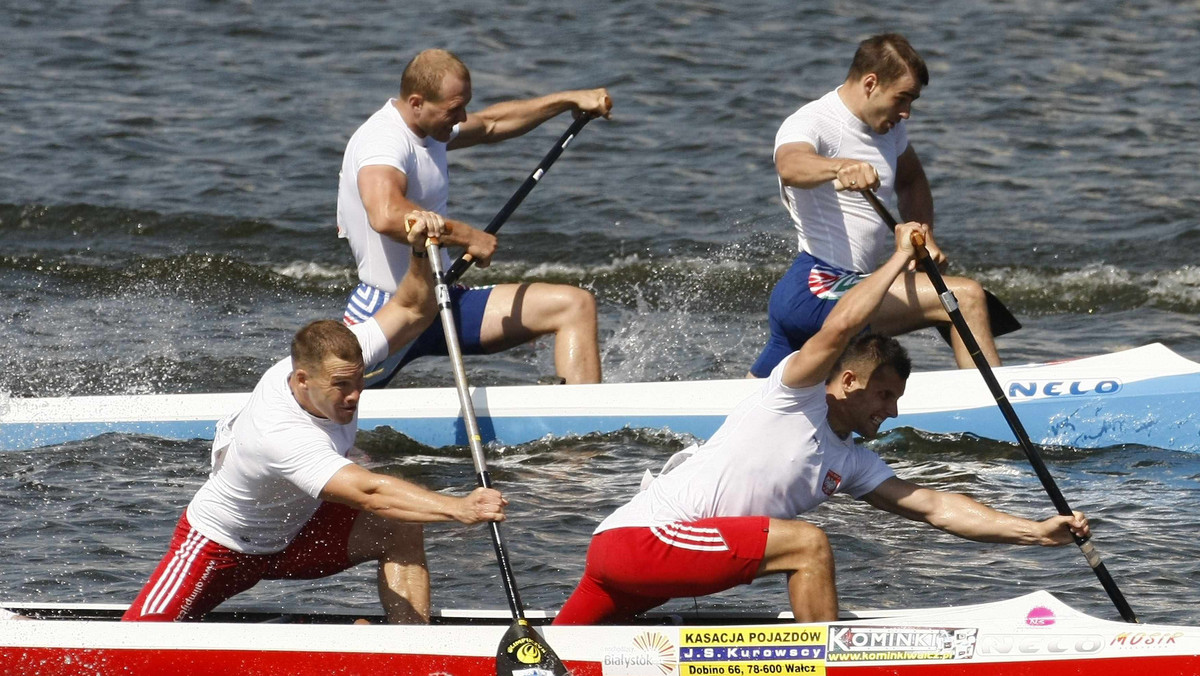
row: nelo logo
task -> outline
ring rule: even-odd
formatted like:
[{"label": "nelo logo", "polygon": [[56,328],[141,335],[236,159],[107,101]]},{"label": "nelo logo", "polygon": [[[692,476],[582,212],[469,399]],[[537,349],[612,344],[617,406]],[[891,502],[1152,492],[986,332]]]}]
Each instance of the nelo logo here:
[{"label": "nelo logo", "polygon": [[1122,387],[1121,381],[1114,379],[1086,379],[1082,380],[1024,381],[1010,381],[1007,385],[1007,396],[1011,399],[1029,399],[1047,397],[1058,397],[1108,395],[1117,393]]}]

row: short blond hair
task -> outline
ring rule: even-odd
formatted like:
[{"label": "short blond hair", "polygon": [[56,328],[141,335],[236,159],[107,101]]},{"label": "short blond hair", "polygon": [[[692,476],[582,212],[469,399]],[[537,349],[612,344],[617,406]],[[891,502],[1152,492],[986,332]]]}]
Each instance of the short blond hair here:
[{"label": "short blond hair", "polygon": [[326,358],[332,356],[344,361],[362,363],[363,359],[362,349],[356,336],[341,322],[334,320],[317,320],[306,325],[295,334],[291,346],[292,368],[305,370],[314,373],[320,372]]},{"label": "short blond hair", "polygon": [[442,83],[446,75],[454,74],[470,83],[470,73],[466,66],[455,54],[443,49],[428,49],[417,54],[404,69],[401,80],[401,97],[406,98],[415,93],[432,102],[440,101]]}]

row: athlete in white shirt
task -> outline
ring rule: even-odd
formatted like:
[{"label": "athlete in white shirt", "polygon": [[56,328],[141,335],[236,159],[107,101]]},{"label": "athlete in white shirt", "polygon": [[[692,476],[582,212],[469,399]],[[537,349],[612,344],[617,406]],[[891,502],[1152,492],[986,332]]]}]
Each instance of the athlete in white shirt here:
[{"label": "athlete in white shirt", "polygon": [[[763,378],[784,358],[815,334],[841,295],[876,267],[889,248],[889,228],[858,191],[873,188],[883,201],[897,200],[901,218],[933,226],[933,195],[919,158],[908,139],[906,124],[913,103],[929,80],[925,64],[906,39],[896,33],[870,37],[859,45],[845,82],[837,89],[802,107],[785,121],[777,133],[774,158],[783,202],[797,230],[800,255],[772,292],[768,310],[770,333],[766,346],[749,373]],[[892,336],[935,325],[949,325],[950,321],[929,278],[922,272],[900,276],[869,320],[870,330]],[[1000,364],[991,330],[985,294],[978,282],[962,277],[944,277],[987,360],[993,366]],[[970,368],[974,362],[954,330],[950,336],[959,368]],[[926,246],[940,267],[945,265],[945,257],[931,237]]]},{"label": "athlete in white shirt", "polygon": [[302,328],[292,341],[292,355],[266,370],[243,409],[219,422],[212,448],[212,471],[180,519],[168,551],[123,619],[137,621],[196,620],[228,598],[265,579],[325,577],[367,560],[379,561],[379,593],[389,622],[427,622],[429,617],[429,584],[420,523],[453,520],[466,524],[503,519],[505,501],[497,490],[478,488],[463,498],[440,494],[392,476],[371,472],[346,458],[357,433],[357,407],[363,386],[364,361],[378,360],[412,341],[436,316],[430,267],[422,255],[426,238],[444,232],[444,220],[434,212],[414,212],[407,215],[407,240],[414,260],[390,302],[371,319],[349,329],[337,321],[316,321]]},{"label": "athlete in white shirt", "polygon": [[791,607],[798,622],[831,621],[838,617],[833,553],[822,529],[794,518],[842,491],[872,505],[971,540],[1057,547],[1090,532],[1083,513],[1034,521],[993,510],[964,495],[932,490],[897,477],[877,455],[855,445],[851,435],[874,436],[885,419],[895,416],[911,365],[902,347],[892,337],[859,333],[914,258],[913,233],[929,234],[927,225],[910,222],[897,227],[894,254],[878,269],[846,293],[816,335],[774,369],[760,391],[737,406],[713,437],[681,464],[655,478],[646,488],[600,524],[590,544],[583,578],[554,621],[558,624],[589,624],[625,621],[672,598],[700,596],[730,588],[768,574],[786,573]]},{"label": "athlete in white shirt", "polygon": [[[381,307],[406,269],[408,259],[401,216],[414,208],[446,214],[449,181],[446,151],[497,142],[524,134],[563,111],[608,117],[612,104],[605,89],[566,91],[531,99],[498,103],[473,114],[465,110],[472,97],[470,74],[465,65],[449,51],[433,49],[421,52],[404,69],[399,97],[390,100],[354,133],[347,145],[340,175],[337,208],[339,235],[348,239],[357,263],[360,283],[348,299],[343,321],[349,325],[365,320]],[[505,350],[547,334],[555,335],[554,360],[557,374],[567,383],[596,383],[601,377],[595,301],[591,293],[573,286],[543,283],[511,283],[479,288],[452,287],[451,293],[463,354],[485,354]],[[383,386],[406,362],[425,355],[447,355],[441,324],[436,323],[400,358],[369,366],[368,387]],[[488,266],[497,246],[495,236],[454,219],[444,244],[463,247],[480,267]]]}]

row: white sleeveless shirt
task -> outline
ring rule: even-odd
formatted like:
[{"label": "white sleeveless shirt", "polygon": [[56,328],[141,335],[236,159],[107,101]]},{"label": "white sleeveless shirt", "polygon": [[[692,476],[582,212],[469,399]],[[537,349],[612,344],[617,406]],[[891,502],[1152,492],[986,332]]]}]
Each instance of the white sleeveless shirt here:
[{"label": "white sleeveless shirt", "polygon": [[[866,274],[875,270],[884,256],[892,251],[894,245],[889,228],[861,195],[853,191],[837,192],[830,181],[809,190],[787,186],[780,180],[781,198],[797,229],[799,249],[840,268]],[[872,163],[880,176],[880,186],[876,193],[884,203],[893,202],[897,159],[909,145],[904,119],[885,134],[878,134],[849,110],[835,90],[802,107],[786,119],[776,134],[775,151],[787,143],[803,142],[812,145],[819,156],[854,159]]]},{"label": "white sleeveless shirt", "polygon": [[[264,373],[242,410],[219,421],[212,448],[213,466],[210,476],[197,492],[187,509],[187,518],[194,529],[206,537],[239,553],[268,554],[284,550],[321,505],[319,493],[336,472],[352,462],[345,457],[354,443],[357,430],[357,413],[350,423],[341,424],[311,415],[298,404],[287,382],[293,367],[290,357],[279,361]],[[376,363],[388,355],[387,339],[374,318],[348,328],[358,337],[366,363]]]},{"label": "white sleeveless shirt", "polygon": [[[339,177],[337,208],[338,235],[348,240],[355,257],[360,281],[389,293],[394,293],[407,272],[410,250],[408,246],[381,234],[372,228],[358,188],[358,173],[365,167],[375,165],[391,166],[404,173],[407,179],[406,198],[424,209],[446,216],[448,200],[448,170],[445,144],[430,137],[421,138],[410,129],[394,105],[395,99],[390,100],[357,129],[347,144]],[[444,268],[449,268],[449,256],[443,251]],[[456,124],[451,139],[457,136],[459,128]]]}]

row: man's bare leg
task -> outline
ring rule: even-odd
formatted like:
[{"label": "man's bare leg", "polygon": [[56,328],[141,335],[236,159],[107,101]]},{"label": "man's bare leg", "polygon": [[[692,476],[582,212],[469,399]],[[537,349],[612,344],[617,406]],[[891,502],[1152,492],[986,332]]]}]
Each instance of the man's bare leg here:
[{"label": "man's bare leg", "polygon": [[787,574],[789,599],[796,622],[824,622],[837,620],[838,605],[834,571],[834,557],[826,535],[820,528],[799,520],[771,519],[764,557],[757,576],[782,572]]},{"label": "man's bare leg", "polygon": [[[870,320],[871,330],[895,336],[931,326],[949,323],[949,318],[930,279],[924,273],[904,274],[894,282],[886,297]],[[998,367],[1001,363],[991,331],[985,295],[982,286],[973,280],[962,277],[947,277],[943,279],[957,299],[960,310],[989,365]],[[951,328],[951,344],[958,368],[973,368],[974,362],[957,332]]]},{"label": "man's bare leg", "polygon": [[350,559],[354,564],[372,560],[378,561],[377,583],[381,602],[388,624],[420,624],[429,622],[431,605],[430,594],[430,581],[423,543],[423,530],[420,524],[395,522],[365,513],[359,513],[351,532],[348,546]]},{"label": "man's bare leg", "polygon": [[595,299],[590,292],[569,285],[538,283],[496,285],[489,297],[481,330],[481,342],[489,353],[502,351],[530,341],[542,335],[555,334],[555,366],[557,374],[569,384],[598,383],[601,379]]}]

